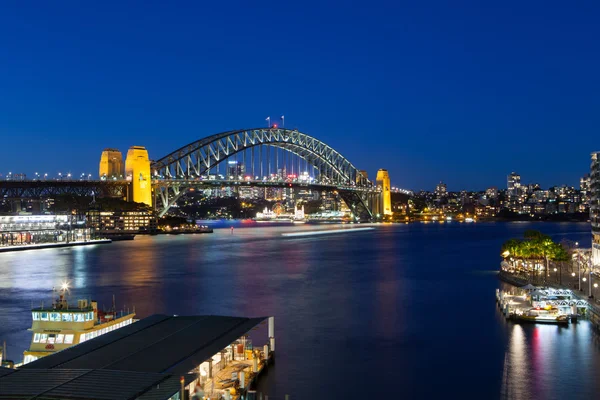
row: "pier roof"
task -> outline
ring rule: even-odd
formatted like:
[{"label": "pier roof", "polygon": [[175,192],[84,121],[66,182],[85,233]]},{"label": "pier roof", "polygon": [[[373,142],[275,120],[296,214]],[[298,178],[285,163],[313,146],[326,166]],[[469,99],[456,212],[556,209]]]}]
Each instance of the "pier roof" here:
[{"label": "pier roof", "polygon": [[[161,374],[126,371],[77,369],[17,369],[0,376],[0,399],[42,399],[46,400],[63,399],[95,399],[99,400],[142,399],[167,399],[178,392],[180,385],[179,376],[168,374]],[[186,386],[197,377],[188,374],[184,376]]]},{"label": "pier roof", "polygon": [[251,318],[216,316],[170,316],[157,314],[80,344],[24,365],[21,369],[99,369],[151,373],[185,374],[196,368],[203,362],[238,339],[268,317]]}]

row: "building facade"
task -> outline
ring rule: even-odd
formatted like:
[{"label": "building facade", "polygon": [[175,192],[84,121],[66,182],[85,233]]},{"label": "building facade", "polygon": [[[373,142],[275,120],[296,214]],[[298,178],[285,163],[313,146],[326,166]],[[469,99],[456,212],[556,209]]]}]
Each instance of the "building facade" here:
[{"label": "building facade", "polygon": [[592,241],[592,264],[597,267],[600,266],[600,152],[594,152],[591,156],[592,159],[590,175],[590,218],[593,238]]},{"label": "building facade", "polygon": [[155,231],[157,226],[156,220],[153,214],[148,211],[112,211],[90,210],[87,214],[87,225],[98,232],[105,231],[116,231],[139,232]]}]

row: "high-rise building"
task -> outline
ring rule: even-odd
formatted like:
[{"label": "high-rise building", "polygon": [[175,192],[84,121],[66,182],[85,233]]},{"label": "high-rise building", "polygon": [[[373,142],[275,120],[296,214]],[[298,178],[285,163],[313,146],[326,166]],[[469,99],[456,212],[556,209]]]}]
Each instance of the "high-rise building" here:
[{"label": "high-rise building", "polygon": [[386,169],[379,169],[377,173],[376,180],[377,187],[381,189],[381,198],[380,213],[384,215],[392,215],[391,200],[391,187],[389,174]]},{"label": "high-rise building", "polygon": [[507,178],[507,182],[508,196],[511,197],[516,197],[520,195],[521,182],[521,178],[519,174],[512,172]]},{"label": "high-rise building", "polygon": [[580,177],[580,190],[582,195],[587,195],[590,189],[590,176],[589,174],[585,174],[581,179]]},{"label": "high-rise building", "polygon": [[594,152],[591,156],[592,159],[590,177],[590,218],[593,238],[592,241],[592,264],[597,267],[600,266],[600,152]]},{"label": "high-rise building", "polygon": [[435,193],[437,197],[445,197],[447,194],[447,185],[444,183],[440,181],[440,183],[436,186]]},{"label": "high-rise building", "polygon": [[103,150],[99,166],[99,175],[100,179],[123,179],[124,177],[122,154],[119,150],[115,149],[108,148]]},{"label": "high-rise building", "polygon": [[245,169],[243,164],[239,163],[237,162],[239,161],[228,161],[227,178],[233,177],[237,179],[238,177],[243,176]]}]

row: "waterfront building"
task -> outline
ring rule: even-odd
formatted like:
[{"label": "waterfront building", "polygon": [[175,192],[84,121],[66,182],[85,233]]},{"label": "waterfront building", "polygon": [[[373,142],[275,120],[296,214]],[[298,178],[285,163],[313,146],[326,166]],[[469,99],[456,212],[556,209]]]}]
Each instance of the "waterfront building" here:
[{"label": "waterfront building", "polygon": [[[187,399],[196,394],[203,398],[204,393],[210,393],[212,398],[248,398],[246,392],[271,361],[275,353],[274,317],[249,318],[216,316],[179,316],[153,315],[134,323],[29,363],[16,370],[0,370],[0,398],[33,398],[42,393],[47,399],[145,399],[164,400]],[[32,385],[23,384],[29,380],[36,383]]]},{"label": "waterfront building", "polygon": [[103,150],[100,161],[99,166],[99,176],[101,180],[112,179],[124,179],[124,167],[123,163],[122,154],[119,150],[110,148],[108,148]]},{"label": "waterfront building", "polygon": [[156,231],[156,219],[151,211],[112,211],[90,210],[87,213],[87,223],[88,227],[92,228],[96,231],[110,231],[114,230],[131,232],[152,231]]},{"label": "waterfront building", "polygon": [[589,188],[590,192],[590,219],[593,237],[592,242],[592,262],[594,266],[599,267],[600,265],[600,152],[594,152],[591,156],[592,161],[590,175],[590,184]]},{"label": "waterfront building", "polygon": [[26,215],[0,216],[0,246],[11,246],[26,245],[48,243],[59,243],[73,241],[84,241],[92,239],[92,233],[83,220],[77,220],[74,216],[70,215]]}]

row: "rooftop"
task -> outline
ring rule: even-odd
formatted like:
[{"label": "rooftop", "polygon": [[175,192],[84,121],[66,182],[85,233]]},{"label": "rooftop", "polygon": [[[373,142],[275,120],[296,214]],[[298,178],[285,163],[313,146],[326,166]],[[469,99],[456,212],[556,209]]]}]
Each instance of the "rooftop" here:
[{"label": "rooftop", "polygon": [[[42,399],[46,400],[65,399],[88,399],[109,400],[132,399],[167,399],[179,391],[179,376],[168,374],[145,373],[126,371],[79,369],[75,370],[69,369],[4,369],[0,370],[0,399]],[[186,385],[195,379],[195,375],[184,375]]]},{"label": "rooftop", "polygon": [[[266,317],[252,318],[213,316],[169,316],[157,314],[106,334],[25,365],[20,369],[96,369],[181,375],[187,373],[246,333],[266,319]],[[2,392],[2,385],[0,381],[0,395]]]}]

